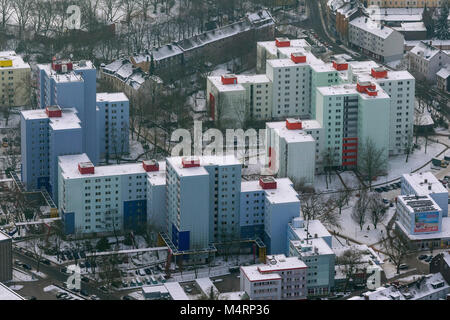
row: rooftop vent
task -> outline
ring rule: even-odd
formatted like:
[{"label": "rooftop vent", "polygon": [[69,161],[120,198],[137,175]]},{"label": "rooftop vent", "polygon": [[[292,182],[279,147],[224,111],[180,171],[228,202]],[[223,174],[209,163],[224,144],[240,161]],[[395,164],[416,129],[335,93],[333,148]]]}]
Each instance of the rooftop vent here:
[{"label": "rooftop vent", "polygon": [[58,106],[48,106],[47,108],[46,106],[46,111],[45,111],[48,117],[62,117],[62,111],[60,107]]},{"label": "rooftop vent", "polygon": [[83,175],[88,174],[94,174],[95,172],[95,168],[92,162],[83,162],[78,164],[78,168],[79,172]]},{"label": "rooftop vent", "polygon": [[298,53],[292,53],[291,56],[291,60],[295,63],[305,63],[306,61],[306,57],[305,53],[301,52],[296,52]]},{"label": "rooftop vent", "polygon": [[300,119],[299,119],[290,118],[286,119],[286,128],[289,130],[301,130],[302,128],[302,123]]},{"label": "rooftop vent", "polygon": [[183,169],[184,168],[189,168],[196,167],[200,167],[200,159],[197,157],[184,157],[182,160]]},{"label": "rooftop vent", "polygon": [[222,84],[227,85],[233,84],[237,84],[237,76],[233,74],[229,74],[225,75],[222,75],[221,80],[222,80]]},{"label": "rooftop vent", "polygon": [[259,183],[261,187],[265,190],[272,189],[277,189],[277,182],[274,177],[270,176],[265,176],[267,177],[261,177]]},{"label": "rooftop vent", "polygon": [[345,60],[341,59],[337,59],[339,60],[333,60],[333,68],[339,71],[348,70],[348,64]]},{"label": "rooftop vent", "polygon": [[66,73],[73,70],[73,63],[69,60],[54,60],[52,63],[52,69],[57,72],[60,73]]},{"label": "rooftop vent", "polygon": [[284,37],[280,37],[275,39],[275,43],[277,47],[290,47],[290,40],[288,38]]},{"label": "rooftop vent", "polygon": [[0,67],[11,67],[13,66],[13,62],[12,59],[5,57],[0,57]]},{"label": "rooftop vent", "polygon": [[154,159],[152,160],[143,161],[143,167],[146,172],[154,172],[159,171],[159,163],[155,160]]},{"label": "rooftop vent", "polygon": [[371,73],[372,77],[377,78],[387,78],[388,74],[388,70],[383,67],[376,67],[378,68],[373,68],[371,69]]}]

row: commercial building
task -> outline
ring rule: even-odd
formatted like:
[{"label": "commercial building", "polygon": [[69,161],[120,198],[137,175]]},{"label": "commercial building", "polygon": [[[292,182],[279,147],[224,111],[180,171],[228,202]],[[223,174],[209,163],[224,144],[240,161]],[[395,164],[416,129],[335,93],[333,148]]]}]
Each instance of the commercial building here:
[{"label": "commercial building", "polygon": [[251,300],[306,300],[306,290],[307,268],[306,264],[297,257],[287,257],[284,255],[276,255],[272,256],[267,256],[266,264],[240,267],[240,290],[245,291]]},{"label": "commercial building", "polygon": [[335,254],[331,247],[331,235],[319,220],[304,221],[302,218],[295,218],[288,225],[288,236],[287,251],[288,255],[298,257],[308,266],[307,275],[307,293],[308,297],[325,296],[329,294],[334,287],[335,269]]},{"label": "commercial building", "polygon": [[315,120],[288,119],[284,122],[270,122],[266,123],[266,155],[268,158],[269,167],[276,173],[278,177],[287,177],[295,183],[303,183],[309,185],[314,185],[314,174],[318,173],[321,167],[322,147],[324,140],[323,131],[319,122]]},{"label": "commercial building", "polygon": [[432,41],[429,43],[424,41],[420,41],[416,46],[409,51],[407,55],[408,57],[409,70],[417,75],[418,78],[426,79],[429,83],[436,83],[436,74],[444,67],[450,63],[450,56],[444,51],[434,46]]},{"label": "commercial building", "polygon": [[421,173],[406,174],[402,175],[401,182],[401,195],[407,195],[430,196],[442,210],[442,216],[447,218],[448,214],[448,191],[436,177],[430,172],[419,172]]},{"label": "commercial building", "polygon": [[442,217],[442,210],[430,196],[402,195],[397,198],[398,217],[395,223],[395,231],[408,242],[410,247],[417,250],[422,250],[446,248],[450,247],[450,218],[446,217]]},{"label": "commercial building", "polygon": [[[6,234],[0,231],[0,282],[6,282],[12,280],[13,276],[12,257],[12,239]],[[0,296],[1,298],[1,293]]]},{"label": "commercial building", "polygon": [[359,17],[349,22],[349,42],[351,46],[361,51],[365,54],[373,58],[382,62],[389,62],[402,59],[404,52],[404,38],[401,33],[387,26],[377,24],[376,22],[366,17]]},{"label": "commercial building", "polygon": [[13,51],[0,52],[0,106],[10,107],[19,106],[25,106],[30,104],[31,76],[31,69],[29,64],[24,62],[22,58]]},{"label": "commercial building", "polygon": [[148,166],[146,162],[117,165],[95,167],[86,154],[59,156],[58,161],[59,178],[58,189],[59,193],[58,200],[58,207],[65,226],[65,233],[70,234],[103,233],[126,229],[136,229],[146,225],[147,219],[147,177],[153,168]]}]

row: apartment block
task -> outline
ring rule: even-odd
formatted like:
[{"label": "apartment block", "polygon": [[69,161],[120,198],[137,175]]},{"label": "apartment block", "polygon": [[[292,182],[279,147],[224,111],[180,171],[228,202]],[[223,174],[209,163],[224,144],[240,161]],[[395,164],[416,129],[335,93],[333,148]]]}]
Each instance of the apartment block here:
[{"label": "apartment block", "polygon": [[31,69],[29,64],[24,62],[22,58],[13,51],[4,51],[0,53],[0,106],[14,107],[15,106],[25,106],[30,104],[30,92],[31,84],[30,80],[31,74]]},{"label": "apartment block", "polygon": [[352,20],[349,24],[349,42],[351,46],[361,51],[365,54],[373,58],[382,62],[389,62],[402,59],[404,52],[404,36],[399,32],[393,29],[383,25],[381,25],[367,17],[362,16]]},{"label": "apartment block", "polygon": [[367,3],[367,7],[372,6],[377,6],[383,8],[420,8],[424,7],[433,8],[439,7],[443,4],[443,0],[368,0],[364,3]]},{"label": "apartment block", "polygon": [[417,77],[424,79],[431,83],[436,83],[437,79],[437,73],[444,67],[450,63],[450,57],[448,53],[432,45],[432,41],[429,43],[424,41],[420,41],[417,45],[410,50],[407,55],[408,58],[409,70],[417,75]]},{"label": "apartment block", "polygon": [[323,130],[319,122],[315,120],[303,120],[290,118],[283,122],[270,122],[266,123],[266,155],[268,159],[269,166],[279,178],[287,177],[295,183],[304,183],[308,185],[314,185],[314,175],[319,172],[321,168],[322,149],[324,141]]},{"label": "apartment block", "polygon": [[59,178],[58,189],[59,193],[58,200],[58,206],[67,234],[105,233],[123,229],[130,230],[145,226],[147,222],[147,188],[148,174],[152,172],[145,162],[137,163],[105,166],[95,167],[86,154],[59,156],[58,161]]}]

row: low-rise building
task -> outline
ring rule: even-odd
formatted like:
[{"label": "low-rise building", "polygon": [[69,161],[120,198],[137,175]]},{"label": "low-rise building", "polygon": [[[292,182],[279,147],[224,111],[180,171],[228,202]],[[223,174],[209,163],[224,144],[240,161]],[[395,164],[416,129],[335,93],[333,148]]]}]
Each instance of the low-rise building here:
[{"label": "low-rise building", "polygon": [[386,286],[377,288],[376,290],[363,293],[362,296],[356,296],[349,299],[350,300],[441,300],[445,300],[450,290],[450,286],[439,272],[435,274],[431,274],[419,277],[415,280],[406,285],[399,286],[395,285]]},{"label": "low-rise building", "polygon": [[276,255],[272,256],[267,256],[266,264],[247,266],[239,268],[241,272],[240,279],[240,287],[241,291],[245,291],[251,300],[302,300],[306,299],[307,291],[306,292],[307,268],[305,263],[297,257],[288,257],[281,255]]},{"label": "low-rise building", "polygon": [[421,41],[413,48],[408,52],[408,58],[409,70],[414,73],[417,74],[417,78],[425,79],[431,83],[436,83],[436,74],[445,66],[450,63],[450,57],[447,53],[435,46],[433,46],[433,42],[431,40],[429,43],[425,41]]},{"label": "low-rise building", "polygon": [[25,298],[20,295],[5,285],[1,283],[0,284],[0,301],[7,300],[25,300]]},{"label": "low-rise building", "polygon": [[447,65],[447,66],[438,71],[436,75],[437,79],[437,88],[445,92],[450,92],[450,65]]},{"label": "low-rise building", "polygon": [[430,263],[430,273],[441,273],[443,277],[447,283],[450,283],[450,251],[446,251],[448,252],[443,252],[436,255],[435,255]]},{"label": "low-rise building", "polygon": [[413,195],[424,196],[428,195],[435,201],[442,211],[442,216],[447,218],[448,214],[448,197],[449,199],[448,191],[442,184],[434,175],[432,172],[422,172],[416,173],[406,174],[402,175],[401,182],[401,195]]}]

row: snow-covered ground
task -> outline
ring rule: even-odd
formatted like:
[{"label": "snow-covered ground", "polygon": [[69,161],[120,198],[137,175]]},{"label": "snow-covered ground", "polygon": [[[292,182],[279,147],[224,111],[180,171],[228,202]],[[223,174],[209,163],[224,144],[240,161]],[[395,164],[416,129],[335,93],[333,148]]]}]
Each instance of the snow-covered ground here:
[{"label": "snow-covered ground", "polygon": [[13,271],[13,282],[22,282],[37,281],[38,279],[29,274],[22,271],[14,268]]}]

